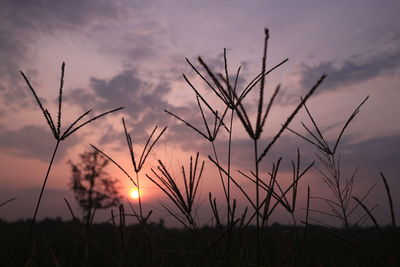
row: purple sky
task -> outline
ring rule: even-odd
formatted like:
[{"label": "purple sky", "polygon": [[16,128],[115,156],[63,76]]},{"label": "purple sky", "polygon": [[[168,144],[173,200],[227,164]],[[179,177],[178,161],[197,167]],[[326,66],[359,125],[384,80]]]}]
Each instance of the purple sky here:
[{"label": "purple sky", "polygon": [[[278,83],[283,87],[263,133],[262,144],[266,144],[276,132],[300,99],[323,73],[328,77],[309,102],[308,106],[331,141],[335,138],[344,122],[359,103],[369,94],[369,99],[346,133],[341,144],[343,173],[347,177],[359,165],[354,194],[360,196],[377,181],[375,189],[365,201],[369,207],[380,204],[374,212],[383,225],[389,222],[388,204],[378,172],[384,171],[393,192],[400,190],[400,159],[398,151],[400,147],[400,130],[398,117],[400,113],[400,38],[400,1],[285,1],[183,1],[161,0],[139,1],[60,1],[19,1],[5,0],[0,5],[0,203],[16,195],[19,199],[0,208],[0,217],[7,220],[31,217],[39,191],[55,141],[19,72],[24,71],[51,112],[55,114],[61,63],[66,62],[64,118],[67,123],[91,107],[98,113],[124,105],[125,110],[93,123],[63,143],[48,182],[39,216],[70,218],[62,198],[66,197],[74,202],[73,195],[68,189],[71,168],[67,165],[68,158],[77,162],[78,155],[94,144],[107,152],[128,169],[130,165],[120,117],[124,116],[136,141],[141,145],[154,126],[169,126],[167,133],[150,156],[141,175],[146,209],[156,208],[155,221],[160,216],[166,216],[158,204],[159,200],[169,203],[145,177],[159,157],[178,173],[180,165],[188,163],[188,157],[199,151],[206,162],[206,171],[201,188],[200,211],[202,223],[206,223],[211,213],[205,197],[210,191],[222,201],[222,190],[213,165],[206,159],[210,153],[209,144],[188,128],[164,113],[164,109],[170,110],[192,122],[200,122],[194,95],[181,76],[184,72],[200,89],[205,88],[185,61],[185,56],[194,62],[199,55],[216,70],[223,71],[223,48],[227,48],[230,73],[234,73],[238,66],[243,66],[239,85],[243,85],[260,71],[264,28],[269,27],[270,34],[267,66],[271,67],[288,57],[289,61],[267,78],[267,100]],[[271,164],[283,155],[282,183],[286,185],[290,169],[290,161],[295,159],[297,146],[301,148],[304,165],[315,160],[315,148],[286,131],[281,139],[262,163],[263,170],[271,170]],[[239,122],[235,122],[233,160],[234,168],[248,172],[254,168],[251,162],[252,146]],[[304,218],[305,190],[309,184],[314,195],[331,197],[316,169],[312,170],[300,184],[298,217]],[[131,187],[129,180],[114,167],[108,171],[120,180],[125,196]],[[308,122],[303,109],[289,127],[301,131],[301,120]],[[222,158],[227,140],[226,134],[217,139]],[[221,109],[221,105],[209,91],[203,90],[208,100]],[[288,222],[285,212],[279,211],[274,217],[275,221]],[[251,192],[255,189],[242,178],[237,178],[245,189]],[[235,191],[241,209],[248,204],[240,194]],[[394,203],[399,211],[400,197],[394,193]],[[254,95],[247,99],[250,109]],[[313,208],[321,207],[316,199]],[[106,218],[107,210],[99,218]]]}]

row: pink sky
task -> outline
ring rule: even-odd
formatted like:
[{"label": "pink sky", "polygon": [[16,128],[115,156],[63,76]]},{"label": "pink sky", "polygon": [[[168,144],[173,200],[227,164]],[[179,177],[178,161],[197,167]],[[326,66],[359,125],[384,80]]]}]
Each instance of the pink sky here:
[{"label": "pink sky", "polygon": [[[206,198],[210,191],[222,201],[222,190],[214,167],[207,157],[212,152],[208,143],[197,134],[164,112],[168,109],[190,121],[200,123],[194,95],[181,76],[183,72],[202,90],[209,101],[221,110],[222,106],[205,87],[185,61],[185,56],[194,62],[199,55],[216,70],[223,71],[223,48],[227,48],[230,74],[242,65],[241,86],[260,71],[263,42],[263,28],[268,27],[271,33],[267,66],[271,67],[287,57],[289,61],[267,78],[267,100],[277,84],[281,82],[282,90],[269,118],[261,143],[266,144],[276,132],[300,99],[322,74],[327,74],[327,79],[307,104],[332,142],[349,115],[366,96],[370,98],[348,130],[341,145],[343,170],[348,175],[359,165],[354,195],[359,197],[371,184],[378,183],[366,202],[370,207],[379,204],[375,212],[381,223],[389,223],[389,214],[383,185],[378,172],[384,171],[394,193],[400,189],[400,159],[398,151],[400,144],[400,130],[398,119],[400,112],[400,25],[398,16],[400,5],[398,1],[296,1],[123,1],[36,1],[6,1],[0,4],[0,165],[0,203],[12,197],[19,198],[0,209],[0,218],[10,220],[32,217],[36,201],[55,141],[19,72],[24,71],[51,112],[55,114],[61,63],[66,62],[64,117],[66,124],[91,107],[96,114],[124,105],[125,110],[97,121],[62,143],[50,176],[38,218],[59,216],[70,219],[62,197],[68,198],[78,208],[68,187],[71,174],[67,160],[78,161],[78,155],[94,144],[111,155],[127,169],[131,170],[128,151],[125,145],[121,116],[125,118],[139,148],[154,126],[168,126],[168,131],[160,140],[141,173],[145,209],[155,208],[154,221],[166,216],[158,202],[170,203],[145,176],[160,158],[178,173],[180,165],[187,164],[189,156],[199,151],[206,164],[199,203],[201,223],[207,223],[212,214]],[[289,179],[290,161],[295,159],[296,147],[301,147],[304,166],[315,159],[315,148],[286,131],[281,139],[262,163],[263,172],[271,170],[272,163],[283,155],[282,183]],[[234,170],[251,171],[252,147],[240,123],[235,121],[233,158]],[[309,184],[316,195],[331,197],[316,169],[312,169],[300,184],[298,217],[303,218],[306,188]],[[129,180],[116,168],[111,167],[108,172],[120,180],[125,196],[131,188]],[[307,118],[302,110],[289,127],[301,131],[301,121]],[[226,134],[217,139],[222,156],[227,141]],[[288,217],[282,210],[273,217],[275,221],[287,222]],[[241,210],[249,203],[234,189]],[[255,189],[242,178],[237,178],[250,193]],[[400,196],[393,194],[395,206],[400,207]],[[105,210],[97,219],[102,220],[110,214]],[[250,104],[255,95],[247,99]]]}]

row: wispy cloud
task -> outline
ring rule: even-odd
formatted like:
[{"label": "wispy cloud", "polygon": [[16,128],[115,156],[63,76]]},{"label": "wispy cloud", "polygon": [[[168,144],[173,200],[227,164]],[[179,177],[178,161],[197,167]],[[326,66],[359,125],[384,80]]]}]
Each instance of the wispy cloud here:
[{"label": "wispy cloud", "polygon": [[361,59],[357,56],[351,57],[352,58],[343,62],[329,61],[321,62],[314,66],[309,66],[305,65],[301,66],[300,75],[300,84],[302,88],[307,88],[314,82],[316,77],[322,73],[326,73],[328,76],[324,85],[319,92],[320,93],[326,91],[339,90],[348,86],[367,81],[374,78],[391,76],[399,74],[400,62],[400,49],[398,45],[400,44],[400,38],[393,42],[397,42],[397,49],[381,53],[378,55],[372,56],[365,59]]},{"label": "wispy cloud", "polygon": [[[48,0],[34,1],[18,1],[6,0],[0,2],[0,57],[2,61],[0,65],[0,93],[3,105],[9,105],[20,102],[25,95],[23,85],[20,81],[18,72],[22,67],[22,63],[31,59],[34,54],[33,50],[37,42],[39,36],[45,34],[53,34],[72,31],[81,31],[85,29],[97,27],[100,25],[118,18],[121,13],[116,3],[107,1],[80,1],[76,0],[68,1],[52,1]],[[34,70],[30,70],[30,74],[34,74]],[[23,69],[27,69],[26,65]]]},{"label": "wispy cloud", "polygon": [[152,33],[160,31],[160,26],[140,12],[147,6],[141,1],[99,1],[91,0],[82,2],[77,0],[67,1],[52,1],[48,0],[34,1],[17,1],[5,0],[0,3],[0,57],[2,61],[0,65],[0,94],[2,104],[7,106],[16,105],[21,108],[27,105],[21,105],[26,94],[24,86],[17,71],[23,69],[33,78],[37,71],[31,67],[36,52],[43,44],[43,40],[52,40],[68,36],[75,39],[77,43],[83,41],[92,43],[92,49],[101,53],[112,54],[126,59],[124,63],[155,54],[155,37]]},{"label": "wispy cloud", "polygon": [[[169,122],[170,116],[164,112],[164,109],[174,108],[166,99],[167,94],[172,90],[168,82],[151,82],[143,80],[136,69],[127,69],[116,75],[110,79],[91,78],[88,89],[75,89],[65,95],[65,100],[71,104],[85,108],[88,104],[92,105],[94,101],[96,106],[101,110],[106,110],[116,105],[125,106],[124,116],[128,118],[126,121],[129,126],[133,128],[135,138],[139,138],[142,142],[146,135],[146,131],[155,125],[164,126]],[[114,138],[107,137],[108,133],[103,133],[102,142],[114,140]]]},{"label": "wispy cloud", "polygon": [[[51,137],[51,132],[43,127],[32,125],[27,125],[20,129],[14,130],[7,130],[3,127],[0,128],[0,147],[2,150],[14,155],[27,158],[35,158],[45,162],[48,162],[50,155],[49,148],[53,144],[48,142],[53,140],[49,138],[43,138],[46,136]],[[79,142],[79,138],[76,136],[71,136],[66,145],[61,148],[57,157],[56,156],[56,161],[62,160],[67,153],[68,149],[74,146]]]}]

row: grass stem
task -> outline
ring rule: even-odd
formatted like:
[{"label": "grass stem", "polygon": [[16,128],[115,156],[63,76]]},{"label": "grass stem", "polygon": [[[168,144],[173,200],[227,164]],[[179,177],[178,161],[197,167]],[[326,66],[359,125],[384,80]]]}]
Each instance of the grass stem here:
[{"label": "grass stem", "polygon": [[387,182],[386,178],[382,172],[380,172],[381,177],[384,183],[386,192],[388,197],[389,205],[390,210],[391,214],[392,225],[393,229],[396,229],[396,223],[394,211],[392,198],[391,195],[390,189]]},{"label": "grass stem", "polygon": [[36,206],[32,222],[30,230],[30,235],[32,235],[34,226],[35,224],[38,211],[43,194],[49,175],[52,165],[60,143],[60,140],[57,140],[55,147],[52,154],[51,160],[46,173],[45,178],[42,185],[38,200]]},{"label": "grass stem", "polygon": [[260,186],[259,179],[259,171],[258,150],[258,140],[254,138],[254,147],[255,167],[256,188],[256,228],[257,234],[256,232],[257,254],[257,258],[256,260],[257,266],[260,266],[260,255],[261,251],[260,236],[260,216],[259,209],[260,211],[259,191]]}]

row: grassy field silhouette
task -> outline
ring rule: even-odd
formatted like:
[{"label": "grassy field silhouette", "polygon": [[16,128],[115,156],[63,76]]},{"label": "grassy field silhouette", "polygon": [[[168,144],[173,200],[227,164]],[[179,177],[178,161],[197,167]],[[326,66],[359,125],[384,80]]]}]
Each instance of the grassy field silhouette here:
[{"label": "grassy field silhouette", "polygon": [[[163,209],[180,223],[184,229],[168,229],[160,222],[152,222],[151,211],[143,211],[139,192],[139,211],[126,212],[122,203],[107,223],[86,225],[78,220],[69,203],[65,200],[73,219],[67,222],[48,219],[37,222],[37,216],[48,179],[51,178],[51,168],[60,143],[78,130],[93,121],[123,108],[116,108],[81,122],[92,110],[87,111],[66,127],[62,126],[63,91],[65,64],[62,64],[56,121],[44,106],[26,75],[21,73],[43,114],[56,142],[31,220],[12,222],[0,221],[1,243],[0,262],[2,266],[332,266],[400,266],[400,238],[395,217],[395,210],[388,181],[381,171],[381,176],[388,200],[388,211],[391,217],[391,225],[383,228],[374,216],[374,209],[367,206],[364,200],[372,193],[374,185],[360,197],[353,196],[357,167],[351,175],[343,173],[340,163],[340,141],[368,98],[364,99],[344,122],[333,145],[329,143],[318,125],[307,102],[323,83],[326,76],[322,75],[301,99],[270,140],[264,145],[260,140],[267,124],[271,109],[280,90],[279,84],[269,100],[265,102],[265,78],[288,60],[286,58],[268,70],[267,63],[269,31],[265,28],[263,49],[260,72],[243,88],[239,88],[240,66],[233,77],[228,71],[228,60],[226,48],[224,52],[224,73],[217,73],[199,56],[198,61],[199,67],[187,59],[188,64],[218,100],[225,104],[222,112],[218,112],[187,76],[182,76],[194,94],[204,128],[200,128],[185,119],[183,115],[165,111],[175,119],[197,133],[211,145],[213,155],[207,157],[211,166],[217,168],[224,195],[223,199],[217,199],[209,192],[210,215],[214,224],[200,227],[194,204],[199,201],[198,187],[203,176],[204,162],[199,159],[199,153],[189,159],[187,164],[181,167],[181,176],[175,176],[161,160],[145,177],[156,185],[169,200],[170,206],[162,205]],[[306,142],[315,147],[318,153],[314,162],[302,162],[301,150],[297,149],[296,160],[291,162],[292,170],[292,180],[285,188],[279,179],[282,157],[273,163],[268,173],[260,169],[260,164],[286,130],[299,137],[299,142]],[[132,139],[122,118],[126,140],[134,171],[132,175],[98,146],[91,145],[117,166],[140,191],[139,174],[150,152],[167,129],[167,126],[156,134],[157,126],[151,133],[140,156],[134,154]],[[334,197],[314,197],[312,188],[308,188],[305,220],[296,219],[295,211],[298,206],[298,186],[302,179],[317,163],[323,167],[319,171],[321,178]],[[232,156],[232,139],[237,130],[234,126],[235,119],[242,126],[253,146],[252,160],[251,172],[233,171]],[[288,126],[304,107],[312,127],[302,122],[304,134],[293,130]],[[292,225],[271,224],[271,218],[279,206],[292,217]],[[216,148],[217,136],[222,130],[228,134],[227,159],[223,158]],[[311,221],[315,214],[322,214],[339,221],[343,227],[337,228]],[[248,206],[242,214],[237,211],[237,200],[231,196],[232,186],[240,191]],[[311,207],[313,201],[322,201],[328,206],[329,210],[316,210]],[[254,192],[244,190],[238,177],[245,179],[253,185]],[[137,219],[137,225],[127,225],[124,219],[130,215]],[[13,204],[11,199],[1,203],[0,207]],[[257,96],[254,103],[248,96],[252,92]],[[364,221],[369,221],[373,226],[361,227]]]}]

